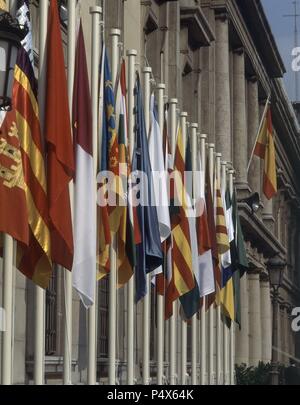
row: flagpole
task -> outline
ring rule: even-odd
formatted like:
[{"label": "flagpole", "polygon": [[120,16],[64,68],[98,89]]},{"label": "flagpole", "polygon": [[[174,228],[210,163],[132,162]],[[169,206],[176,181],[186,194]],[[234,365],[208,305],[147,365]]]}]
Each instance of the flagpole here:
[{"label": "flagpole", "polygon": [[[157,385],[163,385],[164,365],[164,296],[157,294]],[[158,121],[161,132],[163,134],[164,122],[164,92],[166,87],[165,84],[158,84],[157,88],[158,98]]]},{"label": "flagpole", "polygon": [[[36,285],[35,290],[35,348],[34,352],[35,356],[34,361],[34,381],[35,385],[44,385],[44,363],[45,341],[45,291]],[[46,91],[45,87],[46,83],[46,44],[47,38],[48,16],[48,0],[41,0],[39,5],[40,17],[39,48],[39,95],[38,102],[39,100],[40,119],[42,130],[44,126],[45,103],[46,95]]]},{"label": "flagpole", "polygon": [[[134,284],[135,280],[133,276],[129,281],[127,285],[127,385],[134,385],[134,297]],[[135,76],[135,66],[137,54],[137,50],[127,50],[128,64],[128,130],[129,142],[130,158],[130,162],[132,162],[134,149],[135,137],[134,127],[135,123],[134,109],[135,107],[134,98]]]},{"label": "flagpole", "polygon": [[[227,326],[226,322],[223,322],[223,360],[224,384],[227,385],[229,384],[228,380],[229,376],[229,348],[230,338],[228,326]],[[226,174],[227,163],[223,161],[221,163],[221,192],[225,194],[226,193],[227,185],[227,172]]]},{"label": "flagpole", "polygon": [[267,111],[270,101],[271,97],[271,94],[270,94],[267,99],[265,107],[263,113],[260,123],[257,133],[257,135],[255,141],[250,158],[247,169],[247,173],[249,173],[249,172],[254,154],[258,138],[261,131],[262,127]]},{"label": "flagpole", "polygon": [[[65,312],[64,337],[64,368],[63,377],[64,385],[72,385],[72,273],[64,268],[65,298],[64,296],[65,304],[64,308]],[[73,101],[74,78],[75,74],[75,58],[76,36],[76,3],[72,0],[68,0],[68,73],[68,94],[70,111],[72,111]],[[70,182],[70,197],[72,212],[73,215],[74,189],[74,184]]]},{"label": "flagpole", "polygon": [[[102,8],[98,6],[90,7],[90,13],[92,17],[92,59],[91,63],[92,67],[91,82],[92,114],[93,149],[94,167],[95,178],[97,177],[98,161],[98,144],[99,138],[98,111],[98,100],[99,78],[100,43],[101,36],[100,29],[100,18],[102,15]],[[97,304],[97,289],[98,285],[96,282],[95,293],[95,303],[88,309],[88,371],[87,379],[88,385],[96,385],[97,363]],[[97,191],[97,180],[95,186]]]},{"label": "flagpole", "polygon": [[[169,321],[170,345],[170,364],[169,369],[170,377],[169,375],[170,381],[170,385],[176,385],[177,381],[176,380],[176,335],[177,331],[176,324],[177,323],[176,302],[173,302],[173,313]],[[171,143],[172,157],[174,158],[175,154],[175,150],[177,130],[177,111],[178,99],[169,99],[170,111],[170,129]]]},{"label": "flagpole", "polygon": [[[186,385],[187,381],[186,382],[187,364],[187,325],[186,321],[182,319],[181,322],[181,374],[180,372],[181,380],[181,385]],[[180,114],[182,133],[183,145],[184,149],[186,148],[187,140],[187,117],[188,115],[185,111]],[[183,152],[185,157],[185,149]]]},{"label": "flagpole", "polygon": [[[150,365],[149,363],[150,355],[149,351],[150,347],[150,316],[151,294],[151,284],[150,275],[147,273],[146,278],[147,293],[143,300],[143,385],[150,385]],[[152,67],[146,67],[143,69],[144,79],[144,108],[145,122],[147,138],[149,138],[150,126],[150,96],[151,98],[150,82],[152,71]]]},{"label": "flagpole", "polygon": [[[230,358],[229,362],[230,362],[229,366],[230,374],[230,385],[235,385],[235,324],[236,323],[232,322],[230,332]],[[229,170],[228,174],[229,178],[229,189],[231,197],[232,198],[233,197],[234,181],[233,183],[234,170]]]},{"label": "flagpole", "polygon": [[[197,131],[198,127],[198,123],[192,123],[190,127],[191,129],[191,135],[192,157],[193,183],[193,198],[195,198],[195,191],[197,187],[196,180],[197,182],[197,177],[195,172],[197,171],[197,166],[198,144]],[[198,328],[197,314],[195,314],[192,319],[192,351],[191,349],[192,357],[192,385],[197,385],[197,359],[198,361],[197,354],[197,326]],[[193,270],[195,274],[200,270],[197,268]]]},{"label": "flagpole", "polygon": [[[201,340],[200,361],[200,385],[206,385],[206,354],[207,350],[206,333],[206,297],[203,297],[203,301],[201,311],[200,325],[201,337],[200,342]],[[200,141],[201,163],[202,169],[204,173],[204,180],[205,182],[206,162],[206,147],[207,135],[201,133],[200,137]]]},{"label": "flagpole", "polygon": [[[117,312],[117,236],[115,235],[112,241],[112,245],[110,248],[110,263],[109,286],[109,385],[116,385],[116,334]],[[119,45],[121,33],[120,29],[112,29],[110,33],[112,40],[112,67],[111,71],[112,75],[112,84],[113,88],[115,88],[117,77],[118,68],[119,62]]]},{"label": "flagpole", "polygon": [[[214,351],[215,347],[214,340],[215,339],[214,328],[215,310],[212,304],[209,309],[209,343],[208,341],[209,349],[209,385],[215,385],[215,380],[214,359]],[[212,197],[214,200],[214,191],[213,193],[214,187],[214,152],[215,144],[209,144],[208,149],[209,157],[208,155],[209,161],[209,170],[210,180],[212,192]]]},{"label": "flagpole", "polygon": [[[221,309],[220,305],[218,305],[216,309],[216,377],[217,385],[222,385],[223,381],[222,382],[223,376],[223,371],[221,357],[221,348],[222,332]],[[221,185],[221,164],[222,154],[218,153],[216,153],[216,174],[217,180]]]}]

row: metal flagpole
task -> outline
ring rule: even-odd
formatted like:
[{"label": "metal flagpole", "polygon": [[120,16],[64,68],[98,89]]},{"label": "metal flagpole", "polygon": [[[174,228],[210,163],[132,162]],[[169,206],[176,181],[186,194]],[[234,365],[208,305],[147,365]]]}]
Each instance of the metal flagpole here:
[{"label": "metal flagpole", "polygon": [[[169,320],[170,340],[170,364],[169,369],[170,377],[169,375],[170,381],[170,385],[174,385],[177,383],[176,378],[176,338],[177,330],[176,326],[177,316],[176,310],[177,306],[176,307],[176,302],[173,302],[173,314]],[[169,99],[170,113],[170,128],[171,144],[172,156],[174,160],[175,154],[176,145],[177,127],[177,111],[178,99]]]},{"label": "metal flagpole", "polygon": [[[221,313],[221,308],[219,304],[216,309],[216,364],[216,384],[220,386],[223,382],[223,372],[221,354],[221,350],[222,332],[223,332],[222,328]],[[221,180],[221,162],[222,154],[218,153],[216,153],[216,173],[217,181],[220,182]]]},{"label": "metal flagpole", "polygon": [[[98,107],[99,72],[100,50],[100,41],[101,37],[100,28],[100,18],[102,15],[102,8],[98,6],[90,7],[90,13],[92,16],[92,60],[91,87],[92,109],[93,144],[93,148],[94,168],[95,176],[97,176],[98,162],[98,154],[99,124],[98,120],[99,116]],[[88,373],[87,377],[88,381],[88,385],[96,385],[97,363],[97,304],[96,306],[97,299],[95,299],[94,305],[89,308],[88,313]],[[95,298],[97,297],[97,283],[96,285]],[[95,182],[95,186],[97,189],[97,182]]]},{"label": "metal flagpole", "polygon": [[[232,322],[230,332],[230,356],[229,363],[230,381],[230,385],[234,385],[235,383],[235,324],[236,323]],[[231,197],[233,196],[233,189],[234,185],[233,182],[234,170],[229,170],[228,174],[229,180],[229,189]]]},{"label": "metal flagpole", "polygon": [[[134,275],[129,281],[127,285],[127,385],[134,385]],[[135,66],[137,54],[137,50],[127,50],[128,64],[128,134],[129,138],[130,160],[132,162],[134,147],[135,136],[134,129],[135,122],[134,109],[135,105],[134,100],[135,74]]]},{"label": "metal flagpole", "polygon": [[[158,295],[157,293],[157,385],[163,385],[164,363],[164,296]],[[164,123],[164,98],[165,84],[158,84],[157,88],[158,98],[158,121],[161,132],[163,133]]]},{"label": "metal flagpole", "polygon": [[[5,321],[5,329],[3,333],[2,348],[2,385],[12,385],[12,376],[13,372],[12,365],[13,329],[13,280],[14,270],[13,272],[14,249],[14,242],[12,237],[6,234],[3,237],[3,306]],[[7,6],[9,11],[10,2]]]},{"label": "metal flagpole", "polygon": [[[117,236],[113,236],[112,245],[110,248],[110,263],[109,286],[109,385],[115,385],[116,381],[116,334],[117,312]],[[119,44],[121,33],[120,29],[112,29],[110,33],[112,40],[112,82],[113,88],[115,88],[117,77],[119,61]]]},{"label": "metal flagpole", "polygon": [[[64,268],[65,298],[64,296],[65,304],[64,308],[65,312],[64,337],[64,368],[63,377],[64,385],[71,385],[72,381],[72,273]],[[68,0],[68,76],[68,94],[70,111],[72,111],[75,68],[75,58],[76,36],[76,4],[73,0]],[[72,212],[73,214],[74,188],[74,184],[70,183],[70,197]]]},{"label": "metal flagpole", "polygon": [[[201,337],[200,342],[201,340],[200,361],[200,385],[206,385],[206,354],[207,350],[206,333],[206,299],[204,296],[201,311],[200,325]],[[200,138],[200,142],[201,164],[201,169],[204,174],[204,180],[205,182],[206,162],[206,147],[207,135],[201,133]]]},{"label": "metal flagpole", "polygon": [[[45,291],[36,285],[35,290],[35,352],[34,365],[34,381],[35,385],[44,385],[44,363],[45,341]],[[48,0],[41,0],[39,5],[40,19],[39,46],[39,99],[38,97],[39,104],[41,128],[45,127],[44,126],[45,99],[46,97],[45,89],[46,79],[46,45],[48,21]]]},{"label": "metal flagpole", "polygon": [[[227,322],[223,322],[223,364],[224,380],[224,384],[227,385],[229,384],[229,348],[230,338],[229,329],[226,323]],[[223,161],[221,163],[221,192],[225,194],[226,193],[227,185],[227,172],[226,174],[227,163]],[[224,210],[226,210],[226,207],[224,207]]]},{"label": "metal flagpole", "polygon": [[[150,316],[151,294],[151,282],[150,275],[147,273],[146,280],[148,294],[143,298],[143,385],[150,385],[150,362],[149,364],[150,356]],[[149,137],[150,127],[150,100],[151,94],[150,83],[152,72],[152,67],[146,67],[143,69],[144,79],[144,107],[145,121],[146,131],[147,137]]]},{"label": "metal flagpole", "polygon": [[[196,186],[197,177],[195,173],[197,170],[198,146],[198,141],[197,134],[198,124],[193,122],[190,126],[191,130],[192,162],[193,178],[193,196],[195,199],[195,192],[197,185]],[[192,319],[192,326],[191,324],[192,330],[192,350],[191,348],[192,356],[192,385],[197,385],[197,365],[198,361],[197,354],[197,326],[198,328],[197,314],[195,314]],[[195,273],[199,271],[197,267],[194,271]]]},{"label": "metal flagpole", "polygon": [[[215,385],[215,380],[214,359],[215,339],[214,328],[215,310],[212,304],[209,309],[209,343],[208,341],[209,349],[209,385]],[[209,170],[210,180],[212,191],[212,197],[214,197],[214,160],[214,151],[215,145],[210,143],[208,147],[209,161]]]},{"label": "metal flagpole", "polygon": [[254,154],[256,146],[257,141],[262,128],[263,123],[265,118],[270,101],[271,97],[271,94],[270,94],[267,99],[263,114],[261,120],[257,133],[257,135],[255,141],[250,158],[247,169],[247,173],[249,173],[249,172]]},{"label": "metal flagpole", "polygon": [[[181,323],[181,370],[180,374],[181,378],[181,385],[186,385],[187,362],[187,324],[182,318]],[[186,112],[182,112],[180,115],[181,123],[182,134],[183,144],[184,149],[183,153],[185,153],[185,149],[187,141],[187,118],[188,114]]]}]

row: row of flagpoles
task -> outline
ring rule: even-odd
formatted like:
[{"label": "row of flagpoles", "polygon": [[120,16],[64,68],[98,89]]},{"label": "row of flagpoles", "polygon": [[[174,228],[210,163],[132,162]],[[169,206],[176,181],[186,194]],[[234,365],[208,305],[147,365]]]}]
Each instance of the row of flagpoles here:
[{"label": "row of flagpoles", "polygon": [[[107,71],[105,47],[101,56],[101,42],[102,8],[97,6],[90,8],[92,24],[91,81],[91,112],[87,103],[80,105],[79,89],[84,92],[83,80],[88,74],[83,62],[85,57],[82,27],[77,34],[78,10],[74,1],[68,0],[67,80],[69,109],[73,108],[73,114],[83,108],[86,117],[91,117],[92,146],[82,140],[82,121],[88,126],[83,129],[88,133],[89,124],[77,117],[72,125],[76,159],[76,182],[70,182],[69,192],[75,238],[73,272],[62,269],[64,273],[64,384],[72,384],[72,318],[73,286],[77,290],[88,312],[88,366],[87,381],[90,386],[97,383],[97,313],[96,246],[79,244],[78,231],[82,218],[82,200],[78,200],[82,177],[85,172],[78,169],[84,158],[83,170],[90,170],[90,184],[87,176],[83,180],[92,204],[82,228],[87,235],[93,235],[96,242],[96,207],[93,208],[93,195],[97,194],[99,185],[95,178],[100,165],[102,170],[103,150],[99,146],[100,133],[103,129],[103,120],[111,120],[107,112],[103,115],[104,103],[113,93],[105,94],[116,87],[120,64],[119,47],[121,32],[117,29],[111,30],[111,74]],[[154,117],[151,93],[152,70],[148,66],[143,69],[143,87],[144,111],[141,100],[140,83],[136,76],[136,50],[127,50],[127,101],[125,111],[127,106],[127,129],[129,158],[133,170],[138,170],[137,153],[145,154],[153,139],[146,140],[147,146],[143,149],[143,137],[137,142],[136,135],[137,127],[145,126],[147,137],[156,121],[162,137],[166,119],[168,123],[170,146],[168,160],[172,161],[172,169],[183,170],[180,159],[184,160],[189,137],[191,144],[191,170],[193,174],[193,200],[199,199],[199,178],[195,177],[200,165],[204,184],[207,170],[213,201],[222,200],[229,186],[230,199],[234,195],[233,182],[234,172],[215,150],[215,145],[207,143],[207,135],[200,135],[197,123],[188,123],[188,113],[178,113],[178,100],[170,98],[167,120],[165,113],[165,84],[156,85],[157,117]],[[229,328],[222,318],[221,305],[209,305],[209,296],[217,291],[202,292],[202,303],[199,321],[195,310],[191,317],[191,384],[234,384],[234,324]],[[179,318],[179,297],[183,308],[182,297],[196,289],[196,285],[176,287],[174,274],[168,317],[169,335],[169,375],[165,376],[164,360],[166,351],[165,342],[166,324],[164,316],[168,292],[164,281],[164,294],[157,294],[156,311],[157,337],[156,342],[157,384],[187,384],[187,323],[184,317]],[[2,384],[12,383],[13,297],[14,242],[11,236],[4,237],[3,285],[4,307],[6,314],[6,331],[3,336],[2,349]],[[114,234],[109,245],[109,293],[109,354],[109,384],[116,385],[117,305],[118,268],[118,234]],[[47,62],[48,0],[40,0],[39,5],[40,28],[39,37],[39,104],[42,133],[47,132],[44,113],[47,101]],[[135,385],[135,339],[136,283],[142,283],[137,274],[125,281],[127,301],[126,353],[127,371],[127,384]],[[38,385],[44,384],[45,322],[45,291],[36,285],[35,294],[35,315],[34,382]],[[142,378],[145,385],[150,384],[150,320],[152,275],[145,273],[145,285],[140,297],[143,301],[143,315]],[[192,262],[193,272],[189,275],[195,282],[199,273],[197,252],[196,262]],[[84,266],[80,261],[82,249],[93,251]],[[53,9],[57,14],[57,1],[51,0],[50,5],[53,19]],[[194,256],[190,245],[188,250],[191,257],[185,258],[191,263]],[[173,230],[175,243],[184,248],[176,238],[176,226]],[[220,226],[226,227],[225,212]],[[189,196],[185,195],[184,203],[187,209]],[[126,96],[121,84],[121,98]],[[180,341],[180,357],[176,354]],[[215,219],[219,215],[215,205]],[[181,277],[180,272],[186,269],[179,269],[177,276]],[[204,200],[204,187],[200,199]],[[171,222],[167,226],[171,235]],[[128,204],[129,216],[133,214]],[[106,135],[102,131],[102,143]],[[89,282],[84,284],[88,274]],[[111,131],[117,136],[119,131]],[[184,234],[183,228],[177,231]],[[169,239],[166,233],[164,241]],[[63,262],[54,262],[62,266]],[[163,275],[168,273],[165,267]],[[180,323],[180,334],[177,328]],[[235,320],[231,313],[231,321]],[[112,111],[116,105],[111,105]]]}]

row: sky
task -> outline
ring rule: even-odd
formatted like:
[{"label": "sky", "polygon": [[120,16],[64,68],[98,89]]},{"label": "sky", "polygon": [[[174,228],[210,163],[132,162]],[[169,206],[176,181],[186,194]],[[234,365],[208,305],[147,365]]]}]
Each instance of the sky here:
[{"label": "sky", "polygon": [[[289,18],[283,16],[287,14],[294,14],[294,7],[293,0],[261,0],[263,6],[268,19],[279,50],[285,65],[285,67],[287,72],[284,78],[287,91],[292,101],[295,99],[295,74],[292,69],[292,62],[294,58],[292,55],[292,50],[294,47],[294,18]],[[300,46],[300,18],[299,16],[298,21],[299,41],[298,46]],[[300,14],[300,0],[298,2],[298,14]],[[299,78],[299,85],[300,83],[300,72],[298,72]],[[300,87],[299,89],[299,95],[300,93]]]}]

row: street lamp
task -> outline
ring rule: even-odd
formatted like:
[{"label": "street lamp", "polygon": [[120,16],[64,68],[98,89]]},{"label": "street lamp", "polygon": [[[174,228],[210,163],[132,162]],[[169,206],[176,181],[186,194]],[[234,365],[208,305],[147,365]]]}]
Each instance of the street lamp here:
[{"label": "street lamp", "polygon": [[14,70],[17,58],[18,49],[20,48],[21,42],[27,33],[27,28],[20,26],[17,20],[13,19],[11,15],[7,12],[2,11],[0,14],[0,110],[11,110],[11,106]]},{"label": "street lamp", "polygon": [[286,266],[286,262],[278,255],[270,259],[267,264],[269,274],[270,284],[273,291],[273,297],[272,301],[273,307],[273,316],[272,339],[272,348],[271,375],[271,385],[279,385],[278,355],[278,317],[279,295],[279,288],[281,287],[283,278],[283,273]]}]

